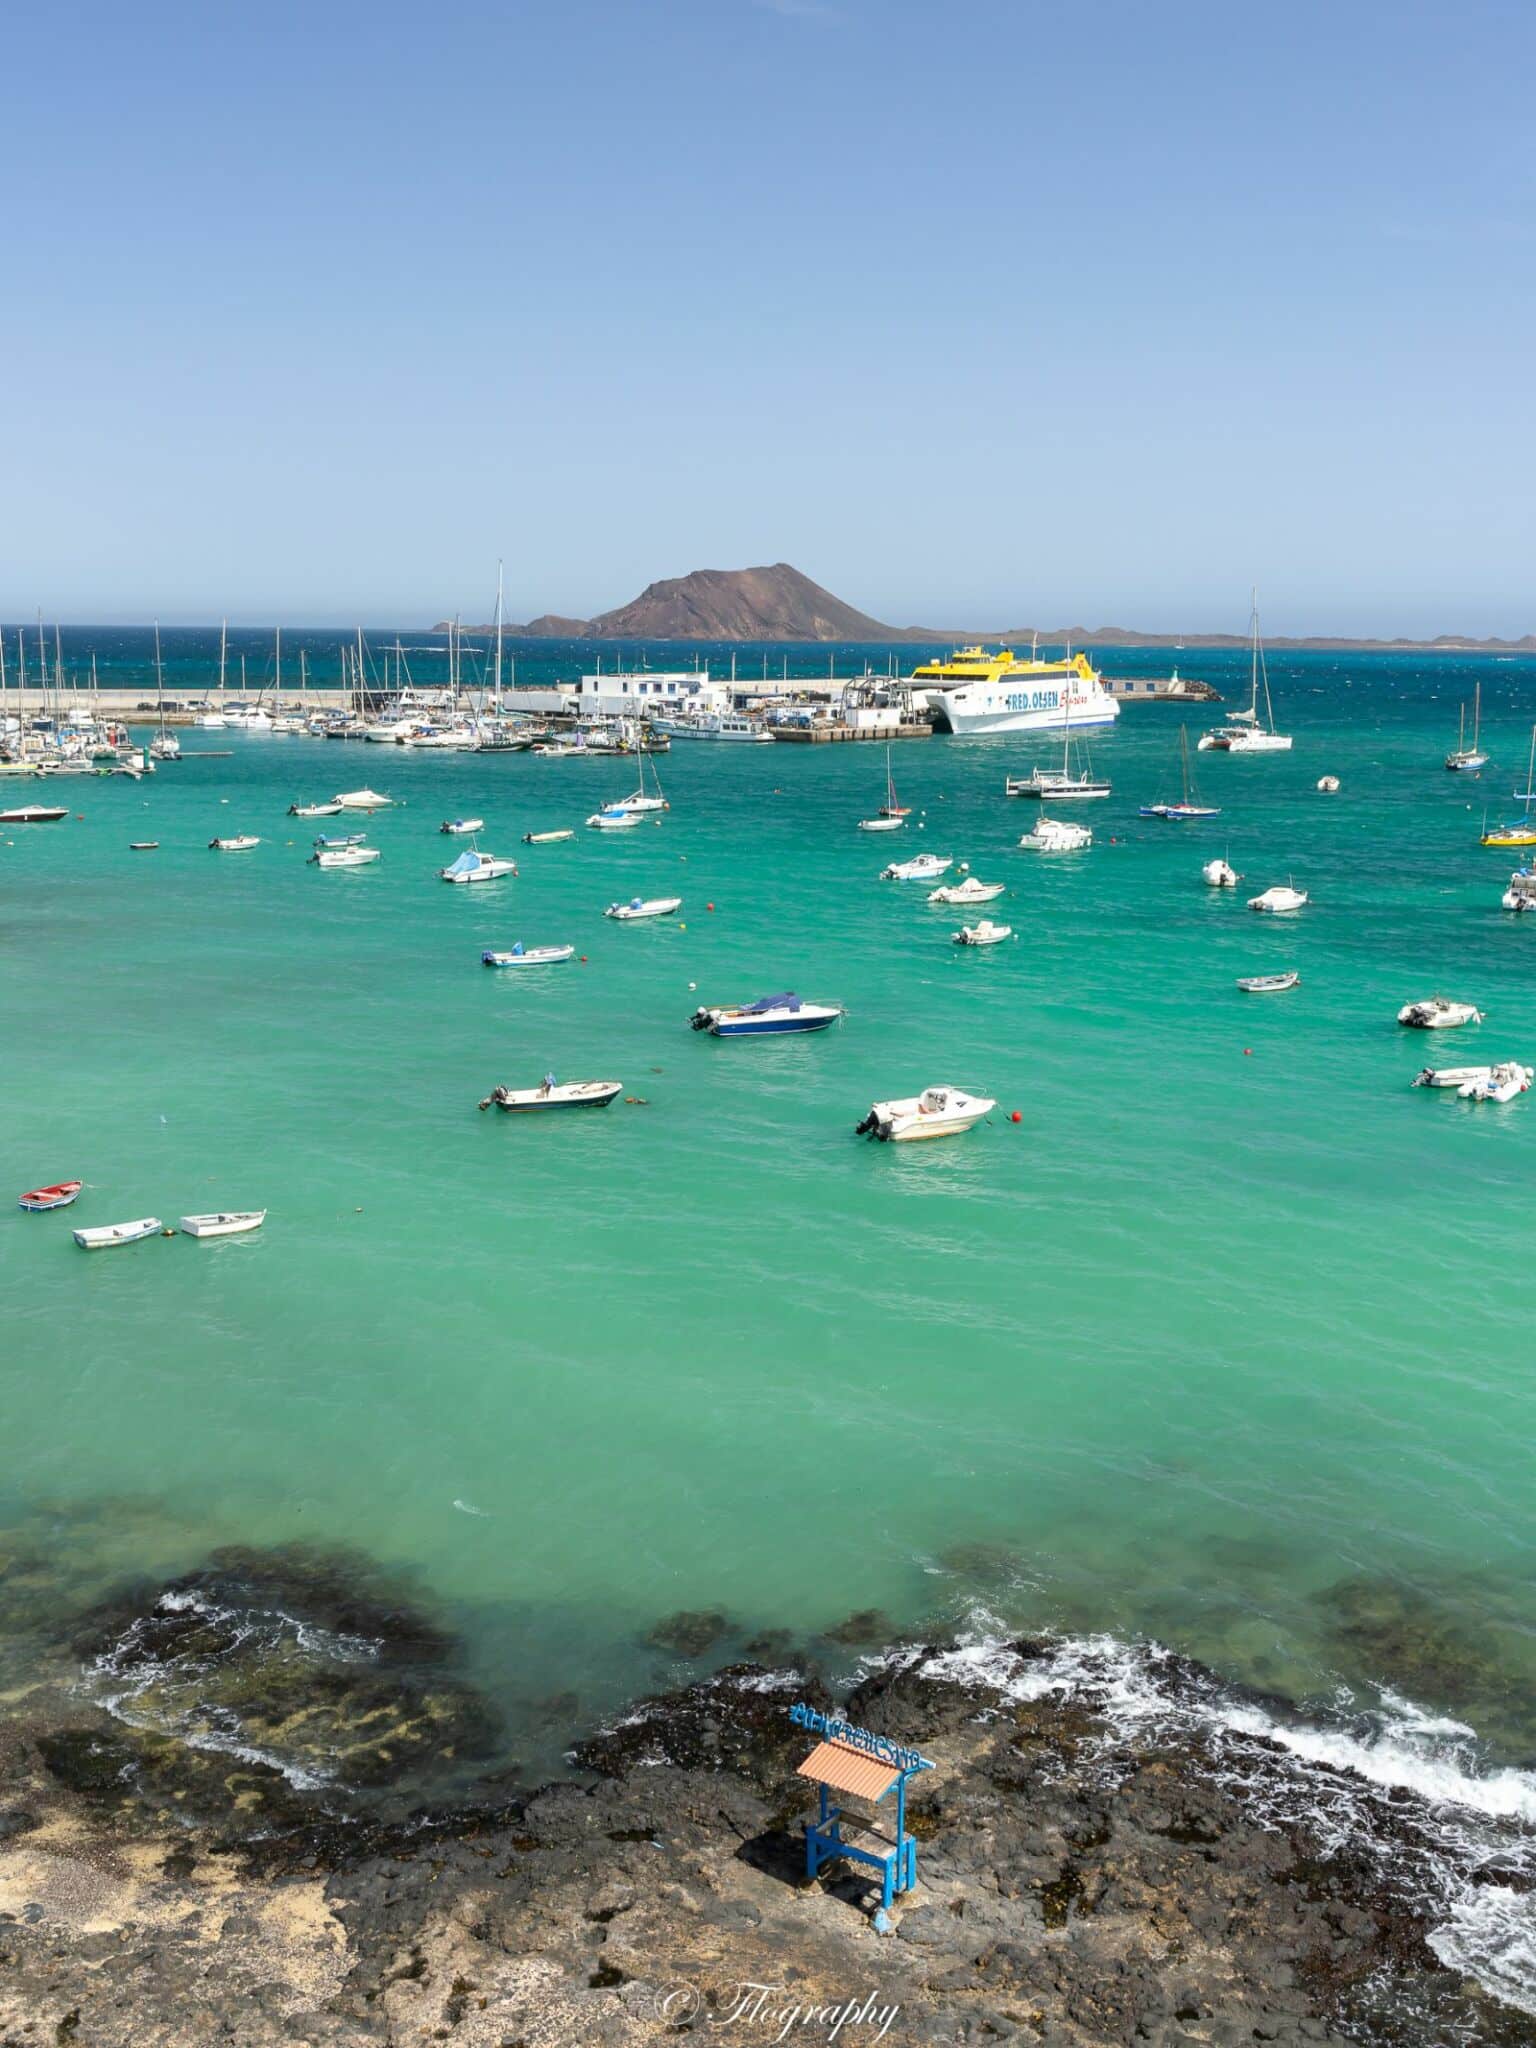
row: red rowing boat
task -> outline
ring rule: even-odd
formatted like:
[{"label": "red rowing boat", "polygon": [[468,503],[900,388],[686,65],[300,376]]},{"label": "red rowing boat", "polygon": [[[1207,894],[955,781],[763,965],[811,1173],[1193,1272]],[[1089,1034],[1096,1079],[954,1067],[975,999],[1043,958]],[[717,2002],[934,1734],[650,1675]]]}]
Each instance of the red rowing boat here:
[{"label": "red rowing boat", "polygon": [[33,1190],[23,1194],[18,1201],[22,1209],[35,1212],[55,1210],[71,1205],[75,1201],[82,1189],[83,1183],[78,1180],[72,1180]]}]

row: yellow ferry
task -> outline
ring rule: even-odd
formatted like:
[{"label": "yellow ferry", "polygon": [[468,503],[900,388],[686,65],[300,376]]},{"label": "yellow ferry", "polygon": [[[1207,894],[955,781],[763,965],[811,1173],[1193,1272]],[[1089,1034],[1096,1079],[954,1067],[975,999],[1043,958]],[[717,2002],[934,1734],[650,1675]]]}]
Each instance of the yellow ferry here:
[{"label": "yellow ferry", "polygon": [[1008,646],[991,651],[977,644],[956,650],[947,659],[919,665],[907,680],[915,700],[926,703],[939,727],[958,734],[984,734],[1110,724],[1119,716],[1119,703],[1103,686],[1102,679],[1082,653],[1050,661],[1021,656]]}]

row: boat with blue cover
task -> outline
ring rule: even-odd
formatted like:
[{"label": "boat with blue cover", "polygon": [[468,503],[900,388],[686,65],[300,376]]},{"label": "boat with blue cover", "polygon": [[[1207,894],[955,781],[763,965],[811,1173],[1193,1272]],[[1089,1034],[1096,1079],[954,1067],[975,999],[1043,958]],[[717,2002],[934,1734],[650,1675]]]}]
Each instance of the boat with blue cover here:
[{"label": "boat with blue cover", "polygon": [[803,1002],[793,991],[763,997],[750,1005],[723,1007],[700,1006],[689,1020],[693,1030],[708,1031],[717,1037],[765,1035],[812,1032],[826,1029],[844,1014],[840,1006]]}]

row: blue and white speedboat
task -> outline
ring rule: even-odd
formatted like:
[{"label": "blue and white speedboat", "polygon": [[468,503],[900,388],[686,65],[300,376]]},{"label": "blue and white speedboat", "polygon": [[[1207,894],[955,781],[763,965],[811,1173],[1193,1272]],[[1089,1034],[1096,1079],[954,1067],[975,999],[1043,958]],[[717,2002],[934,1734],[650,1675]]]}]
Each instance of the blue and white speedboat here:
[{"label": "blue and white speedboat", "polygon": [[691,1028],[721,1037],[812,1032],[826,1029],[844,1014],[840,1006],[804,1002],[791,991],[762,998],[750,1005],[730,1007],[700,1007],[690,1019]]}]

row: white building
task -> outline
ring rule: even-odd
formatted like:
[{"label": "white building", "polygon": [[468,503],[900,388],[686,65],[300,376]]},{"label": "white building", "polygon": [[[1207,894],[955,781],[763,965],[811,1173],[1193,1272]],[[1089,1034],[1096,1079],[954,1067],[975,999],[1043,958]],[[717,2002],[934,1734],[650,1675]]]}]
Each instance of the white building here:
[{"label": "white building", "polygon": [[730,686],[711,680],[707,669],[680,671],[641,671],[583,675],[574,687],[574,709],[582,715],[637,717],[715,714],[731,709]]}]

